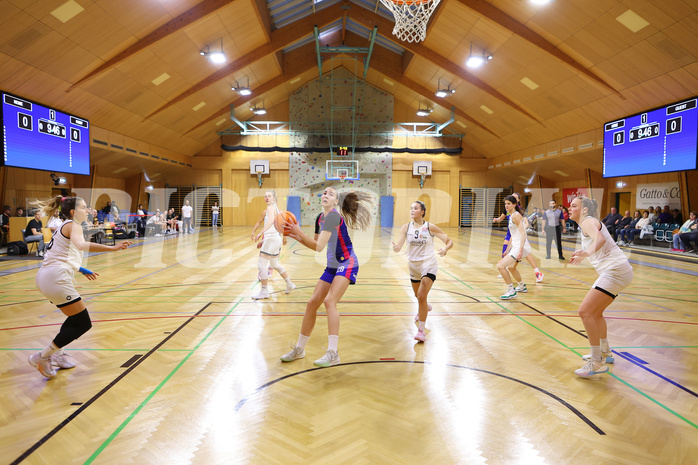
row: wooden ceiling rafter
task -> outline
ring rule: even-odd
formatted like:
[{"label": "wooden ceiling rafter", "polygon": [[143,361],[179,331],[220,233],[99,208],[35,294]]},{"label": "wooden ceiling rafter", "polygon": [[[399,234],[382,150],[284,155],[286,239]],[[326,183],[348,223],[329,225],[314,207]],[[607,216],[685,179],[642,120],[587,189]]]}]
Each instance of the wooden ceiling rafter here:
[{"label": "wooden ceiling rafter", "polygon": [[70,92],[73,89],[86,81],[132,56],[180,30],[232,3],[238,0],[203,0],[202,2],[193,7],[154,30],[110,59],[105,62],[97,68],[81,78],[68,88],[66,92]]},{"label": "wooden ceiling rafter", "polygon": [[[429,48],[421,44],[400,41],[391,34],[387,38],[409,51],[429,61],[435,65],[473,85],[480,90],[497,99],[541,125],[545,126],[540,120],[533,115],[482,80],[460,67],[450,60]],[[375,13],[369,11],[359,7],[353,11],[357,14],[352,14],[351,17],[370,29],[377,24],[380,30],[387,30],[392,31],[392,22]]]},{"label": "wooden ceiling rafter", "polygon": [[588,78],[612,92],[624,100],[626,99],[620,92],[600,77],[595,74],[573,58],[565,53],[556,46],[541,36],[512,17],[497,8],[493,4],[480,0],[457,0],[461,4],[527,41],[550,55],[566,64]]},{"label": "wooden ceiling rafter", "polygon": [[206,88],[238,70],[250,65],[268,55],[272,54],[312,33],[312,28],[316,25],[320,28],[338,19],[342,13],[339,4],[337,4],[319,11],[296,22],[292,25],[273,31],[271,41],[255,49],[223,67],[175,97],[149,114],[145,119],[150,118],[186,98]]}]

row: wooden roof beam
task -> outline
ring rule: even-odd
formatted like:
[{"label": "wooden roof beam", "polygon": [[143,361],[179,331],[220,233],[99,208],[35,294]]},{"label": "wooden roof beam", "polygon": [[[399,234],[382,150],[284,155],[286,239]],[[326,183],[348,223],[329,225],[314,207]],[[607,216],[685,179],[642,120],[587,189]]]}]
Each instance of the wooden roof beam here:
[{"label": "wooden roof beam", "polygon": [[149,114],[146,119],[168,108],[182,100],[200,91],[240,69],[250,65],[266,56],[274,53],[312,33],[313,26],[316,25],[320,28],[332,22],[340,17],[342,13],[339,3],[314,13],[288,26],[272,32],[272,40],[268,43],[261,46],[223,67],[172,99]]},{"label": "wooden roof beam", "polygon": [[[422,57],[450,73],[455,75],[486,93],[499,100],[540,124],[544,124],[541,121],[511,100],[483,81],[443,56],[421,44],[405,42],[401,41],[390,34],[389,36],[384,36],[409,51]],[[371,28],[376,24],[383,31],[392,31],[394,23],[377,14],[371,12],[363,8],[359,7],[350,10],[350,16],[365,26]]]},{"label": "wooden roof beam", "polygon": [[493,4],[480,0],[457,0],[466,7],[476,12],[529,42],[549,54],[568,65],[593,81],[622,98],[624,100],[626,99],[623,95],[608,83],[588,69],[583,65],[565,53],[556,46],[512,17],[497,8]]},{"label": "wooden roof beam", "polygon": [[272,41],[271,40],[272,24],[269,9],[266,0],[252,0],[252,5],[255,12],[259,21],[264,34],[268,42]]},{"label": "wooden roof beam", "polygon": [[180,30],[192,24],[202,18],[238,0],[203,0],[203,1],[148,34],[80,79],[67,89],[68,92],[93,77],[110,68],[148,47]]}]

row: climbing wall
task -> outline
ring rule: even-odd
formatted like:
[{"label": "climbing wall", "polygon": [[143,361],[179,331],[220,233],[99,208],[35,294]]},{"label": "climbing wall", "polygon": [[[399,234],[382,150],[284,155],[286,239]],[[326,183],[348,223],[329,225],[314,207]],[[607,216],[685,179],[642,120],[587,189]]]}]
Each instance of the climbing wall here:
[{"label": "climbing wall", "polygon": [[[392,123],[394,99],[392,95],[362,82],[360,86],[353,87],[354,77],[348,70],[341,68],[334,71],[332,78],[325,76],[307,84],[290,96],[290,118],[292,130],[303,132],[314,132],[313,135],[302,134],[291,136],[292,147],[329,147],[329,140],[330,98],[334,100],[335,106],[349,106],[347,102],[353,102],[353,92],[357,91],[356,106],[356,122]],[[326,170],[326,161],[331,158],[329,153],[307,152],[292,152],[289,157],[289,195],[301,196],[301,215],[303,224],[311,224],[321,210],[319,197],[327,186],[333,186],[340,192],[344,190],[364,190],[374,197],[375,213],[377,217],[380,196],[392,193],[392,154],[388,152],[374,152],[356,153],[353,159],[359,161],[359,179],[343,181],[325,180]],[[356,147],[392,147],[392,137],[382,136],[359,136],[356,140]],[[345,128],[351,119],[349,114],[343,116],[334,111],[335,128],[344,121]],[[351,145],[350,137],[333,136],[333,145]]]}]

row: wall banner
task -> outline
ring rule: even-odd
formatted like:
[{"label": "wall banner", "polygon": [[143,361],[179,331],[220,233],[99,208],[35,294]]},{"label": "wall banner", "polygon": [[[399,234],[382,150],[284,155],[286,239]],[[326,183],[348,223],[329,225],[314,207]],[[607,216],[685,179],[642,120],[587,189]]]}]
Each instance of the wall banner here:
[{"label": "wall banner", "polygon": [[[563,206],[569,208],[570,204],[575,198],[580,196],[584,196],[588,197],[587,191],[587,187],[578,187],[574,188],[562,188],[562,194]],[[547,204],[546,207],[547,210]]]},{"label": "wall banner", "polygon": [[681,204],[680,191],[678,182],[668,183],[638,184],[636,194],[636,209],[645,209],[652,205],[654,207],[659,206],[663,207],[668,204],[671,209],[681,209]]}]

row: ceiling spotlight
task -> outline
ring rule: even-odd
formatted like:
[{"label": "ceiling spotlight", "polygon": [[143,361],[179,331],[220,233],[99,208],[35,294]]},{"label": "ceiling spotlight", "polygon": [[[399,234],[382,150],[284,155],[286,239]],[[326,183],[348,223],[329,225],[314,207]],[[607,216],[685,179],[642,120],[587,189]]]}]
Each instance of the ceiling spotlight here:
[{"label": "ceiling spotlight", "polygon": [[420,107],[416,113],[417,115],[422,117],[429,116],[429,115],[432,111],[433,110],[427,107],[423,109]]},{"label": "ceiling spotlight", "polygon": [[235,85],[231,87],[231,89],[239,94],[239,95],[244,96],[248,96],[252,94],[252,92],[249,86],[249,78],[247,78],[247,86],[240,86],[237,81],[236,81]]},{"label": "ceiling spotlight", "polygon": [[440,80],[438,80],[438,89],[435,94],[438,97],[442,98],[454,93],[455,93],[455,89],[450,89],[450,83],[446,89],[441,88],[440,84]]},{"label": "ceiling spotlight", "polygon": [[470,54],[466,61],[466,66],[473,68],[479,67],[491,60],[493,57],[492,55],[487,53],[483,50],[482,54],[473,53],[472,48],[472,42],[471,44],[471,49]]},{"label": "ceiling spotlight", "polygon": [[266,109],[263,107],[253,107],[249,109],[256,115],[263,115],[267,113]]},{"label": "ceiling spotlight", "polygon": [[531,2],[532,3],[536,5],[543,5],[549,3],[550,0],[530,0]]},{"label": "ceiling spotlight", "polygon": [[221,38],[220,50],[210,50],[210,46],[206,46],[205,49],[200,51],[200,55],[207,57],[212,63],[219,64],[225,63],[226,59],[226,56],[223,51],[222,39]]}]

